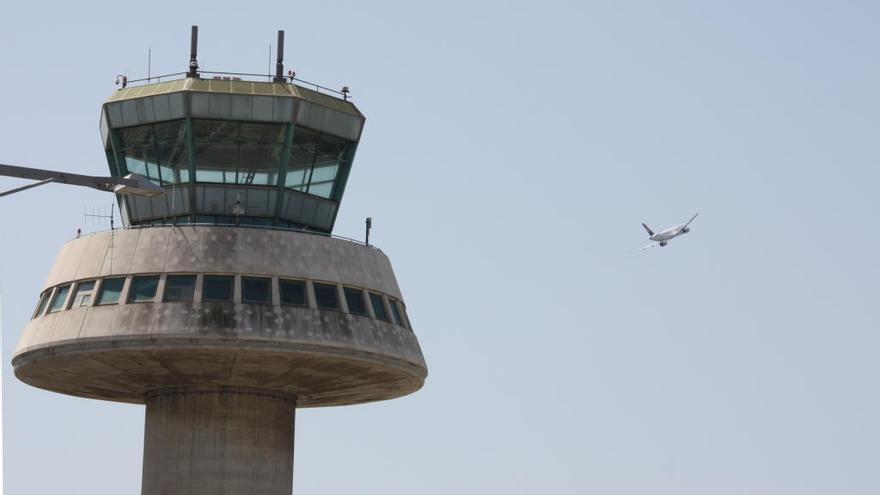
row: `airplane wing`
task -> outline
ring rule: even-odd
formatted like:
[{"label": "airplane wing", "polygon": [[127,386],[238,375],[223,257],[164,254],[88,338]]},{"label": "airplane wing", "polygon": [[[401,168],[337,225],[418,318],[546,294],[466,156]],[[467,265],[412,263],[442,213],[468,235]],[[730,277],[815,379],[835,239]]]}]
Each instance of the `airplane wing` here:
[{"label": "airplane wing", "polygon": [[690,220],[681,227],[682,229],[688,226],[699,214],[700,213],[696,213]]}]

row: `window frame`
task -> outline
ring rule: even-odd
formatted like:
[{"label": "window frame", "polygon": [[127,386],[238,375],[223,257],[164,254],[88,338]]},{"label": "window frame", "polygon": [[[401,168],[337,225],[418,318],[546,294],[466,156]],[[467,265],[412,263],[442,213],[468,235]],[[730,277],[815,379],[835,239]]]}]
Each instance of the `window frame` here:
[{"label": "window frame", "polygon": [[[85,280],[77,282],[72,293],[72,298],[70,304],[70,308],[79,307],[88,307],[93,305],[95,292],[98,286],[98,279],[93,279],[91,280]],[[80,298],[80,291],[82,284],[92,283],[92,288],[81,295],[90,298],[86,304],[76,304],[78,296]]]},{"label": "window frame", "polygon": [[[184,303],[189,302],[194,302],[198,285],[198,274],[188,273],[174,273],[172,274],[166,274],[165,278],[165,282],[162,293],[162,302],[180,302]],[[176,279],[189,278],[190,276],[193,280],[192,285],[192,293],[189,299],[169,299],[168,295],[169,285],[169,280]]]},{"label": "window frame", "polygon": [[[312,282],[315,299],[316,309],[335,311],[341,311],[341,302],[339,296],[338,285],[336,284],[325,282]],[[326,288],[328,289],[332,287],[334,296],[335,306],[336,307],[322,306],[319,300],[318,293],[318,287]]]},{"label": "window frame", "polygon": [[[387,305],[385,303],[385,298],[383,294],[375,292],[369,291],[369,296],[371,305],[375,318],[381,321],[392,322]],[[379,315],[376,310],[376,301],[374,300],[374,296],[378,299],[381,304],[382,311],[384,318]]]},{"label": "window frame", "polygon": [[[236,279],[235,275],[223,274],[205,274],[202,278],[202,302],[209,302],[230,303],[235,302],[235,279]],[[207,298],[207,286],[210,279],[231,279],[232,285],[231,283],[229,298],[227,299]]]},{"label": "window frame", "polygon": [[[155,302],[159,293],[159,287],[161,280],[161,276],[156,274],[140,274],[132,276],[128,293],[126,297],[126,303],[130,304],[141,303],[150,303]],[[150,279],[156,279],[156,284],[152,295],[149,299],[135,300],[136,294],[136,285],[139,280],[147,280]]]},{"label": "window frame", "polygon": [[[272,305],[273,298],[272,295],[272,278],[263,276],[243,276],[241,278],[241,299],[242,303],[255,304]],[[252,300],[246,297],[246,286],[247,282],[252,282],[255,281],[265,282],[267,291],[266,290],[267,300]]]},{"label": "window frame", "polygon": [[[361,288],[349,286],[343,286],[343,295],[344,295],[349,314],[361,316],[370,316],[369,307],[367,303],[367,299],[364,294],[366,291]],[[349,291],[357,291],[363,308],[363,312],[357,312],[352,310],[352,306],[349,299]]]},{"label": "window frame", "polygon": [[392,323],[393,323],[401,327],[406,328],[405,322],[404,322],[400,308],[397,300],[389,296],[387,298],[390,309],[392,319]]},{"label": "window frame", "polygon": [[[121,304],[121,301],[124,301],[123,296],[125,292],[127,277],[108,277],[100,280],[100,282],[94,304],[96,306],[107,306],[117,304]],[[117,298],[111,302],[103,302],[102,300],[105,290],[107,282],[116,281],[119,280],[122,282]]]},{"label": "window frame", "polygon": [[[301,279],[296,279],[278,278],[279,301],[279,305],[283,306],[304,307],[309,307],[308,287],[306,281]],[[285,302],[282,285],[286,283],[300,284],[302,288],[302,292],[303,300],[302,304],[296,303]]]},{"label": "window frame", "polygon": [[[67,306],[70,294],[70,290],[73,284],[68,282],[67,284],[57,286],[53,292],[52,298],[48,306],[45,314],[50,314],[59,312],[67,309]],[[61,293],[64,290],[63,299],[60,305],[55,310],[56,301]]]},{"label": "window frame", "polygon": [[31,319],[34,319],[45,314],[54,291],[54,286],[53,288],[49,288],[40,293],[38,300],[38,304],[34,311]]}]

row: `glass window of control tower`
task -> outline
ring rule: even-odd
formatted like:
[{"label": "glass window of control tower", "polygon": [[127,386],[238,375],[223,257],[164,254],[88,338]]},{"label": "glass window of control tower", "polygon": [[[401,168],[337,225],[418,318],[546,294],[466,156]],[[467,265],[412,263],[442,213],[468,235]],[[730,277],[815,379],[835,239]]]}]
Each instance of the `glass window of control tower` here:
[{"label": "glass window of control tower", "polygon": [[288,188],[325,198],[330,198],[351,143],[343,139],[302,128],[296,128],[294,132],[293,144],[285,184]]},{"label": "glass window of control tower", "polygon": [[157,184],[172,184],[190,181],[189,172],[184,120],[130,127],[119,130],[117,134],[121,142],[121,152],[125,167],[128,173],[136,173],[147,177]]},{"label": "glass window of control tower", "polygon": [[281,153],[283,145],[286,125],[282,124],[250,123],[234,121],[204,120],[193,120],[193,132],[195,137],[196,163],[196,182],[259,185],[276,185],[281,162]]}]

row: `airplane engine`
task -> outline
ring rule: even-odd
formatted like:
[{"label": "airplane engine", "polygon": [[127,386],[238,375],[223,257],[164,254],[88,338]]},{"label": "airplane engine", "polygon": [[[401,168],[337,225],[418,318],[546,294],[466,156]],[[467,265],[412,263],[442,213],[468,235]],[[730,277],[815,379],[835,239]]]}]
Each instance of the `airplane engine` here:
[{"label": "airplane engine", "polygon": [[690,230],[689,228],[685,227],[682,231],[683,234],[685,234],[689,232]]}]

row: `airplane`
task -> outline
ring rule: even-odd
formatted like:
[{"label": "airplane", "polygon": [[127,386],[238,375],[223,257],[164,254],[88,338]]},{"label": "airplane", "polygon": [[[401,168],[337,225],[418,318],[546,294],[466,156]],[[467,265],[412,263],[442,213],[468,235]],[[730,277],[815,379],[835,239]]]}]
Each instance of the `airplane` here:
[{"label": "airplane", "polygon": [[684,224],[668,228],[656,233],[653,231],[643,222],[642,225],[648,233],[650,237],[648,238],[653,242],[641,248],[643,250],[653,247],[658,246],[662,247],[666,246],[668,242],[674,238],[687,233],[691,230],[687,226],[697,217],[699,213],[696,213],[693,217]]}]

